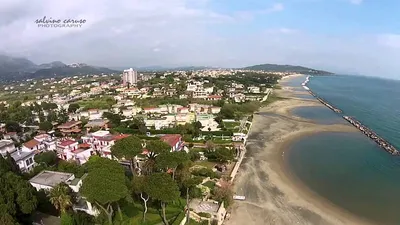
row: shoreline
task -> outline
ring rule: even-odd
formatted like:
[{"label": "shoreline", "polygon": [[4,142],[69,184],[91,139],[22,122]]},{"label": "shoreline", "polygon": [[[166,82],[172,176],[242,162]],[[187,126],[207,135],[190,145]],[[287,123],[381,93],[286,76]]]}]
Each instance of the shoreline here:
[{"label": "shoreline", "polygon": [[[284,88],[278,91],[280,96],[289,98],[277,101],[261,109],[259,114],[255,114],[253,120],[253,126],[249,134],[248,143],[245,157],[234,182],[235,193],[246,196],[246,201],[235,201],[230,219],[224,223],[228,225],[255,224],[333,224],[371,224],[364,219],[360,218],[337,206],[315,193],[290,171],[284,156],[288,150],[288,146],[295,141],[304,137],[322,132],[359,132],[354,127],[347,124],[324,125],[303,118],[297,117],[291,113],[294,108],[308,106],[324,106],[316,100],[300,99],[293,96],[293,90]],[[279,115],[278,116],[262,115],[262,113]]]}]

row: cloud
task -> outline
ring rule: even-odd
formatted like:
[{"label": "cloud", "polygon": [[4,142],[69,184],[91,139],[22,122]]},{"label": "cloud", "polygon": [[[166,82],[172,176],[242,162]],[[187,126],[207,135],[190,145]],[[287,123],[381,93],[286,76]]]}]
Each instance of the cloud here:
[{"label": "cloud", "polygon": [[275,4],[270,8],[265,11],[267,12],[276,12],[283,11],[284,9],[284,5],[281,3],[277,3]]},{"label": "cloud", "polygon": [[384,46],[392,48],[400,48],[400,34],[381,34],[383,35],[379,35],[377,39],[378,39],[378,43],[379,43]]},{"label": "cloud", "polygon": [[359,5],[363,3],[363,0],[349,0],[351,4]]},{"label": "cloud", "polygon": [[[262,23],[262,29],[253,29],[259,25],[261,20],[242,21],[247,16],[252,19],[260,15],[273,19],[279,17],[274,14],[285,10],[285,6],[279,3],[261,10],[249,11],[237,11],[227,10],[222,13],[211,8],[212,0],[121,0],[117,1],[105,0],[67,1],[39,0],[34,2],[29,0],[2,0],[0,7],[0,52],[6,52],[13,55],[27,57],[37,63],[42,63],[58,60],[68,63],[81,62],[99,66],[118,67],[128,67],[155,65],[168,66],[207,65],[227,67],[236,67],[262,63],[276,63],[301,65],[336,71],[353,71],[364,74],[384,74],[400,70],[397,60],[400,56],[398,49],[400,45],[399,35],[353,35],[329,36],[300,29],[293,24],[287,28],[283,22],[276,27]],[[44,16],[63,19],[85,19],[88,21],[80,28],[39,28],[33,21]]]},{"label": "cloud", "polygon": [[279,12],[284,10],[284,5],[281,3],[276,3],[271,6],[265,9],[255,10],[242,11],[238,11],[234,13],[237,17],[243,20],[249,21],[254,19],[255,17],[259,15],[263,15],[272,13]]}]

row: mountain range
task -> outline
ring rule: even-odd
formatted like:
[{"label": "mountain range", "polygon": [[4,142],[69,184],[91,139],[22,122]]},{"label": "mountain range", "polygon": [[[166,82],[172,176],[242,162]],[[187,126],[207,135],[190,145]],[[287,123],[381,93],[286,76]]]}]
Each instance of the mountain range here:
[{"label": "mountain range", "polygon": [[114,73],[120,73],[120,71],[116,70],[109,69],[104,67],[91,66],[83,63],[65,64],[59,61],[55,61],[48,63],[38,65],[27,59],[23,58],[17,58],[4,55],[0,55],[0,82],[7,82],[21,80],[25,79],[40,78],[63,77],[79,75],[93,74]]},{"label": "mountain range", "polygon": [[[8,82],[22,80],[24,79],[62,77],[91,74],[100,74],[121,73],[124,68],[115,68],[111,69],[103,67],[99,67],[88,65],[83,63],[65,64],[59,61],[55,61],[48,63],[38,65],[25,58],[17,58],[4,55],[0,55],[0,82]],[[333,74],[329,72],[300,66],[269,64],[261,64],[235,69],[258,70],[277,72],[292,72],[312,74]],[[139,67],[134,69],[141,71],[188,71],[193,70],[216,69],[215,67],[197,66],[193,66],[169,68],[158,66],[152,66],[148,67]]]}]

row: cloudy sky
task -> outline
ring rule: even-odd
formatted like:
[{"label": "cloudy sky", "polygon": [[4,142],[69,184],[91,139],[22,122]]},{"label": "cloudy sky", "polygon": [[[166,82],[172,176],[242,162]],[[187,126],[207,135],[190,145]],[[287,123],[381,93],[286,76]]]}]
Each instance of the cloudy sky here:
[{"label": "cloudy sky", "polygon": [[[268,63],[291,64],[309,66],[341,73],[349,73],[400,78],[400,1],[396,0],[255,0],[72,0],[65,1],[50,0],[1,0],[0,9],[0,52],[15,56],[24,56],[36,63],[42,63],[57,60],[67,63],[82,62],[98,66],[121,67],[151,66],[156,65],[167,66],[202,65],[207,66],[236,67],[255,64]],[[44,17],[56,19],[87,19],[86,23],[79,28],[41,28],[33,21]]]}]

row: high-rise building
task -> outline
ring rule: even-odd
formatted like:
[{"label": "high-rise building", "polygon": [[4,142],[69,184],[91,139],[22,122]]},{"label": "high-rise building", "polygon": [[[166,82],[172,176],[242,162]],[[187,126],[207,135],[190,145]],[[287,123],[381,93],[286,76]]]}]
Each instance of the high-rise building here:
[{"label": "high-rise building", "polygon": [[136,71],[131,68],[127,70],[124,70],[122,78],[123,80],[123,84],[124,86],[130,84],[135,86],[137,84],[138,78],[137,71]]}]

